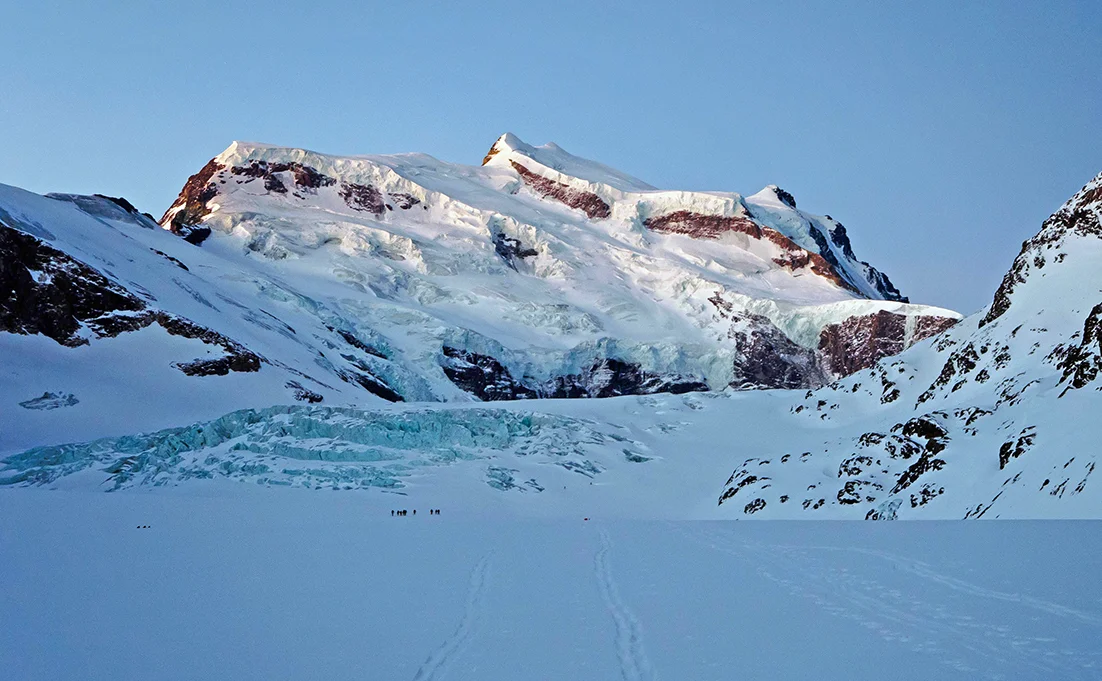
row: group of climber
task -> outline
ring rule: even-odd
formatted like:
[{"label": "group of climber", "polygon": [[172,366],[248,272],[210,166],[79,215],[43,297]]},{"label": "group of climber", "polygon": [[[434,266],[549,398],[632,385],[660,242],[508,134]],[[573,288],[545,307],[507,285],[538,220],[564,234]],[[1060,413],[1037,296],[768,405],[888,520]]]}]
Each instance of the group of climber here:
[{"label": "group of climber", "polygon": [[[416,510],[413,510],[411,513],[406,510],[391,510],[391,517],[411,515],[416,516]],[[441,515],[441,510],[439,509],[430,509],[430,515]]]}]

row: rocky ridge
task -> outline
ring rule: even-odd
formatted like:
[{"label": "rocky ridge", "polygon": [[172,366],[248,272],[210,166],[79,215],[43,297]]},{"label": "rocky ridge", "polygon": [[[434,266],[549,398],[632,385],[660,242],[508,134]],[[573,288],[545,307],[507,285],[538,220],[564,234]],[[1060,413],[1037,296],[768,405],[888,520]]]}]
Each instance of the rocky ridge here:
[{"label": "rocky ridge", "polygon": [[[718,505],[735,508],[740,515],[792,516],[785,506],[836,516],[890,519],[920,515],[929,504],[939,516],[972,518],[999,517],[1038,495],[1053,514],[1067,514],[1066,508],[1084,508],[1082,499],[1098,463],[1089,435],[1102,386],[1097,379],[1102,365],[1102,301],[1102,277],[1096,263],[1102,262],[1102,195],[1100,174],[1060,208],[1023,247],[989,307],[915,350],[881,361],[806,395],[791,408],[793,416],[826,424],[839,420],[850,423],[834,438],[802,451],[785,451],[746,459],[736,468],[718,496]],[[861,354],[841,352],[846,361],[861,363]],[[899,338],[898,327],[885,337]],[[824,477],[824,467],[837,472]],[[832,333],[823,342],[834,344]]]}]

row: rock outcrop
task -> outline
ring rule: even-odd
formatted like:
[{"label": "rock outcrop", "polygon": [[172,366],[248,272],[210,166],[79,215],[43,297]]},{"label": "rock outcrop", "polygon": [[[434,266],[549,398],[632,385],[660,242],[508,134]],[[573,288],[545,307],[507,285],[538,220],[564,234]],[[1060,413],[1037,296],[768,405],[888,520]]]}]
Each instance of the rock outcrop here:
[{"label": "rock outcrop", "polygon": [[574,188],[567,184],[550,179],[531,171],[522,165],[514,161],[510,163],[526,185],[544,197],[553,199],[568,206],[582,211],[591,219],[599,219],[611,217],[611,210],[610,205],[594,193]]},{"label": "rock outcrop", "polygon": [[819,350],[823,358],[827,370],[835,376],[845,376],[860,370],[870,368],[882,359],[898,354],[915,343],[942,332],[957,323],[958,319],[935,316],[921,316],[913,318],[883,310],[870,315],[851,317],[842,322],[825,327],[820,334]]},{"label": "rock outcrop", "polygon": [[30,235],[0,224],[0,331],[28,335],[41,334],[68,348],[86,345],[94,338],[109,338],[157,324],[172,335],[199,340],[206,344],[221,347],[226,355],[212,359],[199,359],[175,364],[180,371],[191,376],[225,375],[231,372],[253,372],[259,370],[262,358],[225,336],[188,320],[157,310],[150,310],[143,300],[96,270]]},{"label": "rock outcrop", "polygon": [[582,373],[561,375],[541,382],[530,378],[518,379],[499,361],[493,357],[452,347],[446,346],[442,349],[443,359],[440,367],[454,384],[483,401],[547,398],[604,398],[625,395],[640,395],[662,393],[678,394],[708,390],[707,384],[702,381],[678,375],[663,375],[645,371],[639,365],[613,358],[600,358]]},{"label": "rock outcrop", "polygon": [[1030,277],[1032,273],[1043,268],[1050,260],[1059,264],[1066,256],[1066,252],[1062,249],[1065,239],[1070,236],[1102,237],[1102,224],[1099,216],[1102,211],[1102,173],[1087,184],[1057,211],[1044,222],[1039,233],[1023,243],[1019,254],[994,295],[993,301],[980,323],[982,327],[1003,315],[1010,308],[1014,291]]}]

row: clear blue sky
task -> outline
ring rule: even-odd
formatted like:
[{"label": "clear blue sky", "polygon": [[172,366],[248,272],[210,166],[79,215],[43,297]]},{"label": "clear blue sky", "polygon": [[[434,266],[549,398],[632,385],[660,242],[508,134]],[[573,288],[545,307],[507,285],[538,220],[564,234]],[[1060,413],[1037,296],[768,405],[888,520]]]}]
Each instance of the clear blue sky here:
[{"label": "clear blue sky", "polygon": [[911,299],[972,312],[987,302],[1021,244],[1049,213],[1102,168],[1102,9],[1097,2],[635,2],[272,2],[259,3],[195,2],[7,2],[0,6],[0,181],[29,189],[122,195],[159,217],[191,173],[237,138],[350,154],[422,151],[450,161],[478,163],[494,138],[508,129],[532,144],[554,141],[573,153],[603,161],[661,187],[752,192],[776,182],[794,194],[801,208],[831,215],[848,225],[858,256],[885,270]]}]

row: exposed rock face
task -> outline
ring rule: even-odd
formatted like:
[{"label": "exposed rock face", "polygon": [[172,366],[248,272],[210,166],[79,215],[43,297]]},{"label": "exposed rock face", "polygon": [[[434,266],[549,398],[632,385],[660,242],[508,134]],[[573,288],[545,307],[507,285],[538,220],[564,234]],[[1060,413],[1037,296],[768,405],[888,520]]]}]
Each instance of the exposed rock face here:
[{"label": "exposed rock face", "polygon": [[981,360],[974,344],[970,342],[952,352],[945,362],[939,375],[925,392],[918,397],[917,404],[921,404],[931,399],[942,389],[952,383],[954,384],[953,391],[963,385],[964,377],[976,369]]},{"label": "exposed rock face", "polygon": [[1102,303],[1094,306],[1085,320],[1079,345],[1061,345],[1054,349],[1051,358],[1056,361],[1056,366],[1063,371],[1060,382],[1069,384],[1065,390],[1083,388],[1095,380],[1102,371]]},{"label": "exposed rock face", "polygon": [[611,358],[605,358],[598,361],[583,373],[557,377],[541,391],[543,397],[562,398],[589,397],[602,398],[623,395],[633,395],[663,393],[681,394],[708,390],[708,386],[701,381],[677,375],[667,376],[651,374],[641,369],[639,365]]},{"label": "exposed rock face", "polygon": [[[845,257],[852,261],[856,261],[864,268],[867,279],[884,299],[906,303],[910,300],[900,292],[889,279],[887,275],[879,271],[864,261],[858,261],[854,253],[845,226],[829,216],[825,216],[834,226],[829,230],[829,241],[840,249]],[[821,232],[813,228],[810,233],[815,240],[823,257],[834,266],[839,266],[833,253],[828,246]]]},{"label": "exposed rock face", "polygon": [[[946,412],[934,411],[894,425],[887,433],[869,432],[846,444],[846,451],[853,452],[838,465],[836,489],[831,483],[817,482],[806,489],[807,495],[801,505],[806,510],[815,511],[827,504],[829,499],[842,506],[873,504],[888,496],[888,501],[866,512],[865,519],[894,519],[899,506],[906,500],[912,509],[923,506],[946,490],[930,476],[946,467],[946,461],[938,456],[948,445],[950,438],[947,424],[951,417]],[[813,459],[810,451],[799,455],[785,454],[776,459],[749,458],[736,468],[725,484],[717,502],[722,505],[736,495],[778,498],[773,489],[777,480],[788,475],[787,471]],[[778,500],[784,503],[790,496],[783,493]],[[885,479],[894,481],[887,492]],[[971,416],[963,413],[955,416],[963,420]]]},{"label": "exposed rock face", "polygon": [[351,183],[341,183],[340,194],[350,208],[359,211],[371,212],[378,216],[383,214],[386,209],[386,204],[381,192],[373,186]]},{"label": "exposed rock face", "polygon": [[[1040,233],[1022,243],[1022,248],[994,296],[992,304],[979,325],[983,326],[1002,316],[1011,305],[1011,297],[1017,286],[1024,283],[1033,270],[1043,268],[1047,261],[1045,257],[1048,251],[1059,250],[1066,236],[1072,235],[1102,237],[1102,225],[1098,216],[1102,210],[1102,174],[1099,174],[1043,223]],[[1058,263],[1064,256],[1058,252],[1051,257]]]},{"label": "exposed rock face", "polygon": [[951,318],[931,316],[918,317],[914,322],[914,328],[908,338],[907,331],[907,316],[882,310],[870,315],[850,317],[842,323],[830,325],[823,329],[820,335],[819,349],[830,372],[838,376],[844,376],[871,367],[882,358],[898,354],[911,345],[951,327],[957,320]]},{"label": "exposed rock face", "polygon": [[234,166],[231,170],[231,174],[248,178],[246,182],[256,179],[264,179],[266,190],[284,194],[288,191],[282,180],[278,177],[279,173],[290,172],[297,187],[307,189],[316,189],[333,185],[337,180],[319,172],[314,168],[295,162],[269,163],[265,161],[255,160],[244,166]]},{"label": "exposed rock face", "polygon": [[123,197],[113,197],[101,194],[95,194],[92,196],[99,198],[104,199],[113,203],[124,209],[125,211],[134,215],[142,215],[134,205]]},{"label": "exposed rock face", "polygon": [[196,339],[207,344],[221,346],[227,354],[222,358],[197,360],[175,365],[184,373],[190,375],[224,375],[232,371],[259,371],[261,358],[227,337],[182,318],[160,311],[148,310],[144,301],[89,266],[31,236],[0,224],[0,331],[27,335],[42,334],[67,347],[87,345],[91,337],[106,338],[141,329],[156,323],[171,334]]},{"label": "exposed rock face", "polygon": [[908,343],[907,347],[926,339],[939,334],[956,324],[959,320],[951,318],[932,315],[925,315],[916,318],[915,325]]},{"label": "exposed rock face", "polygon": [[509,370],[493,357],[446,346],[442,350],[445,359],[441,367],[450,380],[462,389],[485,401],[545,398],[602,398],[623,395],[653,394],[666,392],[676,394],[707,390],[708,386],[701,381],[680,376],[660,376],[645,371],[638,365],[611,358],[600,359],[582,373],[559,376],[541,384],[514,378]]},{"label": "exposed rock face", "polygon": [[787,191],[779,187],[774,185],[773,188],[775,194],[780,201],[791,208],[795,209],[797,206],[793,195]]},{"label": "exposed rock face", "polygon": [[494,358],[447,346],[443,346],[442,350],[445,360],[442,364],[443,371],[454,384],[484,401],[491,401],[521,399],[529,399],[538,397],[537,392],[515,380],[507,368]]},{"label": "exposed rock face", "polygon": [[[912,443],[925,442],[921,446],[917,460],[902,473],[890,493],[895,494],[909,487],[927,472],[939,470],[945,466],[945,461],[934,457],[946,448],[949,438],[948,431],[942,422],[948,416],[942,412],[933,412],[922,416],[913,418],[905,423],[894,425],[890,431],[900,433]],[[916,501],[912,498],[912,506],[917,506]]]},{"label": "exposed rock face", "polygon": [[864,261],[860,261],[866,268],[867,274],[874,288],[882,295],[885,300],[892,300],[906,303],[909,302],[909,298],[901,293],[890,280],[887,275],[877,270]]},{"label": "exposed rock face", "polygon": [[286,387],[292,390],[292,393],[295,400],[315,404],[323,401],[323,396],[302,386],[298,381],[290,381],[286,383]]},{"label": "exposed rock face", "polygon": [[[239,185],[261,180],[266,191],[273,194],[287,195],[290,191],[297,198],[302,199],[322,188],[334,186],[338,181],[311,166],[296,162],[273,162],[255,160],[228,168],[212,159],[200,172],[190,177],[177,199],[161,219],[160,224],[191,243],[200,244],[211,234],[210,228],[200,224],[211,211],[208,205],[218,194],[218,185],[234,177]],[[387,203],[387,197],[374,186],[354,183],[341,183],[339,193],[348,206],[358,211],[369,212],[379,216],[393,207]],[[407,210],[421,203],[419,199],[408,193],[396,193],[390,197],[399,208]],[[131,211],[137,211],[127,201],[104,197]]]},{"label": "exposed rock face", "polygon": [[677,211],[663,215],[651,217],[644,220],[644,226],[655,232],[678,234],[700,239],[716,239],[729,232],[742,233],[756,239],[763,238],[762,228],[752,219],[742,216],[722,216],[701,214],[688,211]]},{"label": "exposed rock face", "polygon": [[159,311],[149,314],[150,323],[156,322],[170,334],[199,340],[206,344],[220,346],[226,354],[222,358],[208,359],[199,359],[174,365],[185,374],[195,376],[226,375],[231,372],[252,372],[259,371],[262,358],[235,341],[217,332],[185,319]]},{"label": "exposed rock face", "polygon": [[1027,427],[1020,432],[1018,436],[1007,441],[1001,446],[999,454],[1000,470],[1004,469],[1012,459],[1018,458],[1028,451],[1033,445],[1036,435],[1036,427]]},{"label": "exposed rock face", "polygon": [[[207,205],[217,194],[217,185],[212,181],[215,175],[223,170],[224,166],[212,159],[197,173],[189,178],[177,199],[166,212],[160,221],[161,225],[176,233],[184,233],[185,237],[195,232],[187,228],[193,228],[211,212]],[[202,239],[195,240],[188,238],[191,243],[200,243]],[[205,238],[211,233],[208,227],[206,231]]]},{"label": "exposed rock face", "polygon": [[742,216],[723,216],[709,215],[687,211],[676,211],[664,215],[651,217],[644,220],[644,226],[656,232],[678,234],[695,238],[716,239],[727,233],[741,233],[755,239],[767,240],[782,248],[783,254],[773,260],[775,264],[793,270],[809,267],[811,271],[831,281],[841,287],[853,290],[853,285],[842,278],[822,255],[808,251],[798,246],[787,237],[774,229],[760,225],[752,219]]},{"label": "exposed rock face", "polygon": [[488,151],[484,157],[482,161],[481,165],[485,166],[500,151],[497,146],[497,143],[495,142]]},{"label": "exposed rock face", "polygon": [[143,301],[92,268],[32,236],[0,224],[0,331],[29,335],[42,334],[65,346],[74,347],[88,344],[90,340],[79,332],[95,319],[100,326],[108,326],[111,319],[146,309]]},{"label": "exposed rock face", "polygon": [[[549,179],[533,172],[515,161],[510,161],[511,165],[517,172],[525,184],[544,197],[556,200],[572,208],[581,210],[591,219],[610,218],[611,210],[609,204],[595,194],[574,188],[569,185]],[[487,162],[491,156],[487,156],[483,163]]]},{"label": "exposed rock face", "polygon": [[421,204],[421,200],[408,193],[390,193],[391,200],[395,202],[398,207],[403,210],[408,210],[416,206]]},{"label": "exposed rock face", "polygon": [[958,320],[950,318],[928,316],[915,318],[908,336],[908,316],[886,311],[864,316],[854,316],[839,324],[830,325],[822,330],[817,350],[803,347],[792,341],[765,316],[734,312],[732,305],[718,293],[708,300],[715,307],[718,318],[732,322],[727,337],[736,339],[738,352],[733,367],[733,378],[729,386],[739,389],[812,389],[820,387],[833,379],[874,365],[882,358],[897,354],[913,344],[947,328]]},{"label": "exposed rock face", "polygon": [[758,315],[735,316],[732,321],[748,323],[750,330],[732,331],[730,335],[738,340],[738,354],[733,367],[734,376],[730,386],[739,389],[803,389],[819,387],[827,381],[816,352],[795,344],[766,318]]},{"label": "exposed rock face", "polygon": [[744,470],[740,470],[733,473],[725,484],[725,489],[719,498],[718,504],[721,505],[736,495],[745,487],[769,480],[771,478],[761,478]]},{"label": "exposed rock face", "polygon": [[516,270],[516,260],[537,256],[539,252],[534,249],[524,247],[519,239],[506,236],[504,233],[498,232],[493,234],[492,238],[496,253],[512,268]]},{"label": "exposed rock face", "polygon": [[210,236],[212,232],[210,228],[202,225],[181,225],[172,231],[186,241],[195,245],[199,245]]},{"label": "exposed rock face", "polygon": [[347,383],[358,385],[372,394],[391,402],[403,402],[404,398],[378,377],[373,374],[368,367],[360,363],[353,363],[360,371],[342,370],[337,371],[339,377]]}]

